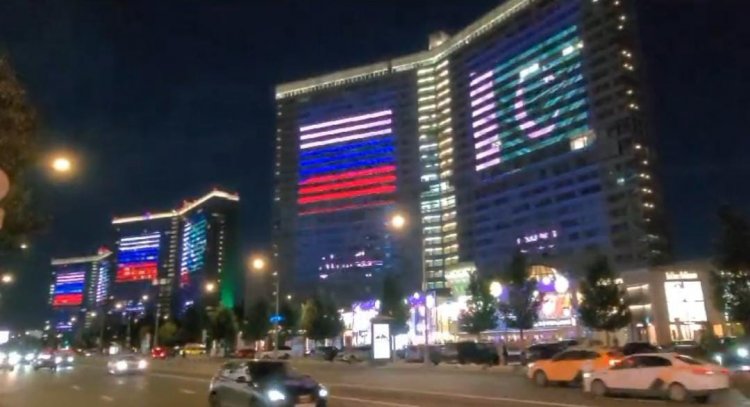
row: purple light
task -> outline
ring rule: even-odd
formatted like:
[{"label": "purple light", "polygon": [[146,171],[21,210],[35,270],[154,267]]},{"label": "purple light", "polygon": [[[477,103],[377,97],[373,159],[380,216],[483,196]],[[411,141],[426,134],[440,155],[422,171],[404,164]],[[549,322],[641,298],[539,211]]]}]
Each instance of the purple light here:
[{"label": "purple light", "polygon": [[493,71],[491,70],[490,70],[476,77],[470,82],[470,86],[473,87],[478,83],[479,83],[489,78],[493,75]]}]

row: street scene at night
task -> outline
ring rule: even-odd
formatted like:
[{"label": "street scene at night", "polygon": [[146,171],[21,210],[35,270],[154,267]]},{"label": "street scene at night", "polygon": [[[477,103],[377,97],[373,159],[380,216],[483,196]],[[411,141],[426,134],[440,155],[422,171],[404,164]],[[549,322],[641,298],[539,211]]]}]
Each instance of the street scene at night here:
[{"label": "street scene at night", "polygon": [[750,406],[750,194],[747,189],[750,103],[750,26],[743,22],[750,6],[745,0],[572,0],[188,1],[102,0],[48,1],[0,0],[0,407],[84,406],[285,407],[366,406],[416,407],[481,406],[572,407],[674,405]]}]

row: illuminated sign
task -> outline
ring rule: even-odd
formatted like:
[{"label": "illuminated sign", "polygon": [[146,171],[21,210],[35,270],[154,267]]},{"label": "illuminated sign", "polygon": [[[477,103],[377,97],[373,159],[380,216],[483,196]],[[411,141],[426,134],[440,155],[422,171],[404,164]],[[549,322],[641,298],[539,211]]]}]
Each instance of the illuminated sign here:
[{"label": "illuminated sign", "polygon": [[372,344],[373,354],[373,360],[387,360],[391,359],[390,325],[387,323],[372,323],[373,340]]},{"label": "illuminated sign", "polygon": [[[583,46],[576,26],[569,26],[513,54],[507,54],[508,44],[504,42],[498,43],[490,60],[495,64],[478,72],[472,72],[469,87],[476,166],[478,172],[537,150],[565,140],[570,141],[572,151],[584,147],[593,139],[588,126],[588,116],[585,84],[583,80],[581,51]],[[477,58],[487,59],[488,54],[484,53]]]},{"label": "illuminated sign", "polygon": [[695,272],[683,271],[673,272],[666,272],[665,274],[666,280],[697,280],[699,275]]},{"label": "illuminated sign", "polygon": [[208,225],[205,214],[200,213],[193,217],[185,220],[182,236],[182,247],[180,273],[180,285],[185,286],[189,284],[191,280],[190,275],[202,269],[205,263],[205,257],[207,246],[207,229]]},{"label": "illuminated sign", "polygon": [[53,289],[53,296],[52,303],[53,307],[79,306],[83,302],[86,272],[86,267],[83,266],[76,269],[65,269],[56,273]]},{"label": "illuminated sign", "polygon": [[160,242],[160,232],[123,238],[120,241],[118,257],[118,266],[115,279],[116,283],[150,280],[157,280],[158,272],[158,261]]},{"label": "illuminated sign", "polygon": [[549,230],[551,231],[546,231],[530,234],[517,238],[517,244],[521,245],[522,244],[528,244],[555,239],[558,237],[558,232],[555,230]]},{"label": "illuminated sign", "polygon": [[392,196],[396,191],[395,145],[392,128],[393,118],[391,110],[381,110],[299,126],[300,141],[299,178],[298,203],[301,207],[300,214],[307,215],[390,204],[393,200]]}]

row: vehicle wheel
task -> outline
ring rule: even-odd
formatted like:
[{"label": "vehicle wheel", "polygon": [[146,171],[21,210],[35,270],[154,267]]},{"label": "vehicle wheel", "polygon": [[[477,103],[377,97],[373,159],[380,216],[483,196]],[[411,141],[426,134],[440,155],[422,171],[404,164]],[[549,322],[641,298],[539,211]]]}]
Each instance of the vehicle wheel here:
[{"label": "vehicle wheel", "polygon": [[546,375],[543,371],[539,370],[533,375],[534,381],[537,386],[543,387],[547,386],[548,382],[548,379]]},{"label": "vehicle wheel", "polygon": [[591,387],[591,393],[597,397],[601,397],[606,396],[607,392],[608,391],[606,386],[602,380],[597,379],[592,382]]},{"label": "vehicle wheel", "polygon": [[212,407],[221,407],[221,402],[217,394],[215,393],[211,393],[209,396],[209,406]]},{"label": "vehicle wheel", "polygon": [[695,401],[700,404],[707,404],[710,400],[710,396],[708,395],[703,395],[705,396],[701,396],[695,397]]},{"label": "vehicle wheel", "polygon": [[682,384],[678,383],[674,383],[669,386],[668,391],[668,396],[671,401],[682,402],[686,401],[688,397],[687,389]]}]

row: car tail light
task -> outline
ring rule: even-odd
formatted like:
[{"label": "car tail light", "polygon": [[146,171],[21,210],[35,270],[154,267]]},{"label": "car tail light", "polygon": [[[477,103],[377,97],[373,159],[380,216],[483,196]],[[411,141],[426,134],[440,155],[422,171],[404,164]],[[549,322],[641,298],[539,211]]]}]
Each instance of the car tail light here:
[{"label": "car tail light", "polygon": [[609,366],[612,367],[617,366],[621,361],[622,360],[616,359],[610,359],[609,362]]},{"label": "car tail light", "polygon": [[718,370],[720,371],[709,369],[711,368],[693,368],[692,371],[693,374],[704,375],[708,375],[723,374],[726,370],[727,369]]}]

